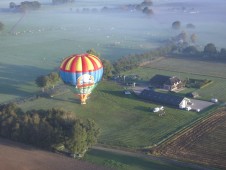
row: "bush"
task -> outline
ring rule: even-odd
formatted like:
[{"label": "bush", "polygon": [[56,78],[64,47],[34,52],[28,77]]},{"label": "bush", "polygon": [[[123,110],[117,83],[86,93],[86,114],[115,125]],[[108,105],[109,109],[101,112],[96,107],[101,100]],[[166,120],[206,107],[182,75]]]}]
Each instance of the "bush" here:
[{"label": "bush", "polygon": [[181,25],[181,22],[180,21],[176,21],[172,23],[172,28],[176,30],[180,29]]},{"label": "bush", "polygon": [[0,30],[1,32],[4,28],[4,25],[1,21],[0,23]]}]

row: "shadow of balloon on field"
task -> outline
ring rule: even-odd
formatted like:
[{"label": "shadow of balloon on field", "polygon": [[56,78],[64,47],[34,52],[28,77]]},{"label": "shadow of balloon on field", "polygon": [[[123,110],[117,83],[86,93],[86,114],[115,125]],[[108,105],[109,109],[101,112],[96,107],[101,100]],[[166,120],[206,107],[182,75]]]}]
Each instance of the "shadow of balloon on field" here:
[{"label": "shadow of balloon on field", "polygon": [[[31,82],[34,82],[37,77],[41,75],[45,75],[49,73],[51,71],[49,70],[40,68],[33,66],[26,65],[22,65],[6,64],[0,63],[0,94],[15,95],[13,96],[23,97],[29,95],[31,95],[31,91],[30,93],[29,90],[32,91],[33,86],[31,88],[28,86],[32,86]],[[24,86],[29,87],[28,90],[22,88],[22,86]]]}]

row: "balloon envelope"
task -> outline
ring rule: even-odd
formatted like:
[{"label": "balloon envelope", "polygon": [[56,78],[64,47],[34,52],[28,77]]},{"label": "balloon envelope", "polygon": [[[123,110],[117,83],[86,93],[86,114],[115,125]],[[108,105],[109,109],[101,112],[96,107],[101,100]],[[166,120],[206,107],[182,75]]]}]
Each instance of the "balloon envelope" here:
[{"label": "balloon envelope", "polygon": [[92,91],[100,80],[101,80],[103,73],[103,67],[102,63],[99,58],[94,55],[85,53],[86,54],[78,54],[72,55],[63,60],[60,67],[60,76],[64,82],[64,83],[69,85],[73,87],[73,89],[76,93],[80,95],[81,103],[82,104],[86,104],[86,100],[88,96],[89,95],[90,95]]}]

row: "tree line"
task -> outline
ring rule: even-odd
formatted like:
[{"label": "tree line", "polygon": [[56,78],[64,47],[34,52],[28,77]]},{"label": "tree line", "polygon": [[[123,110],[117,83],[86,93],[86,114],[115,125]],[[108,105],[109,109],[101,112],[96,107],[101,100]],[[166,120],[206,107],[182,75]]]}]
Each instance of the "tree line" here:
[{"label": "tree line", "polygon": [[25,1],[21,2],[18,6],[15,2],[10,2],[9,4],[9,8],[19,12],[25,12],[27,10],[37,10],[41,7],[41,3],[38,1]]},{"label": "tree line", "polygon": [[52,4],[57,5],[55,4],[59,4],[72,3],[76,1],[74,0],[52,0]]},{"label": "tree line", "polygon": [[56,109],[44,110],[33,110],[24,112],[14,104],[7,105],[0,105],[0,136],[6,138],[10,139],[42,148],[47,149],[51,149],[57,146],[62,145],[68,152],[73,153],[82,153],[88,149],[91,146],[97,142],[97,138],[100,131],[96,123],[92,120],[82,120],[76,117],[74,113]]}]

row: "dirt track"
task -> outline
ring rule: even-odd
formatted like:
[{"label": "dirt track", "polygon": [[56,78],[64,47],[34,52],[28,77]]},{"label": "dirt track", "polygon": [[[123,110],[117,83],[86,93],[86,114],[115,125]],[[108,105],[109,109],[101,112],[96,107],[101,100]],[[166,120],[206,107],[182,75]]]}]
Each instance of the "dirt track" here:
[{"label": "dirt track", "polygon": [[20,144],[7,140],[0,138],[0,170],[107,170],[107,168],[92,164],[84,161],[81,161],[70,158],[60,155],[49,152],[39,150],[26,145]]}]

